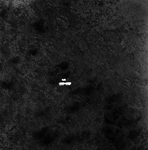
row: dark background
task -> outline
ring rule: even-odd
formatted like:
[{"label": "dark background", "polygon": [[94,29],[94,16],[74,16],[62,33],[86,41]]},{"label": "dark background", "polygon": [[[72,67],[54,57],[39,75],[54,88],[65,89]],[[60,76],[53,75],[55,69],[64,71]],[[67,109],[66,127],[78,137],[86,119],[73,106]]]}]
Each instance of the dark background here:
[{"label": "dark background", "polygon": [[[27,3],[0,2],[0,150],[17,150],[83,150],[148,150],[147,137],[148,133],[147,126],[147,55],[147,20],[148,16],[146,0],[139,1],[125,0],[59,0],[34,0]],[[57,84],[65,77],[73,85],[61,87]]]}]

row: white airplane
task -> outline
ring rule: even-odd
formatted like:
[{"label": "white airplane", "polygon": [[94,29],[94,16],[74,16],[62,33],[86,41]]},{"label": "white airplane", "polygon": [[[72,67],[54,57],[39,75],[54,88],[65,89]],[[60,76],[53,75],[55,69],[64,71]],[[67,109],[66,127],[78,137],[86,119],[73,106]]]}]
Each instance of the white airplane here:
[{"label": "white airplane", "polygon": [[[64,86],[65,85],[67,86],[71,85],[71,82],[59,82],[59,86]],[[62,79],[62,81],[66,81],[66,79]]]}]

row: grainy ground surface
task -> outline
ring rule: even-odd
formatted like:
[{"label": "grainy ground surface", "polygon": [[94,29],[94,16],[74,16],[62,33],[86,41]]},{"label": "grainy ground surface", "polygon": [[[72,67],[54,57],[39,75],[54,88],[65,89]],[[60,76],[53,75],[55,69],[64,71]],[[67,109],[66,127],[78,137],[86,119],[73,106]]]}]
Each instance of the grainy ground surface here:
[{"label": "grainy ground surface", "polygon": [[[0,150],[86,150],[148,150],[148,118],[147,111],[148,105],[147,101],[148,97],[147,78],[148,71],[147,64],[147,36],[148,14],[147,9],[148,3],[144,0],[140,1],[128,0],[70,0],[33,0],[24,2],[20,0],[8,1],[0,1]],[[59,87],[58,84],[63,77],[72,82],[72,85],[68,87]]]}]

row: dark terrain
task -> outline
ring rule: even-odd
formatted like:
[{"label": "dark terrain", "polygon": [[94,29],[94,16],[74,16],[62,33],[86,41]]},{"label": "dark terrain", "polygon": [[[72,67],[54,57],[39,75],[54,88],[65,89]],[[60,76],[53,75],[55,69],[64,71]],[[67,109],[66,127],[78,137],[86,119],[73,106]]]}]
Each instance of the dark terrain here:
[{"label": "dark terrain", "polygon": [[[148,5],[146,1],[135,2],[131,0],[127,1],[115,0],[50,0],[36,0],[26,5],[19,5],[15,8],[12,4],[8,5],[4,2],[0,2],[0,94],[1,98],[0,103],[0,150],[102,150],[148,150],[147,105],[147,75],[146,58],[147,54],[145,46],[147,37],[146,33],[148,13],[146,9]],[[72,82],[71,86],[60,87],[58,83],[64,78]]]}]

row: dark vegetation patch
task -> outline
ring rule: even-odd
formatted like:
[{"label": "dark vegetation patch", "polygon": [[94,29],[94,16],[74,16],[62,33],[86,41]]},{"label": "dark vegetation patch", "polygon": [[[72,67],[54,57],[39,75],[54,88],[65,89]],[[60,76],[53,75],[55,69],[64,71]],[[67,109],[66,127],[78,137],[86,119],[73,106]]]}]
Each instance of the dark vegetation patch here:
[{"label": "dark vegetation patch", "polygon": [[91,132],[90,130],[84,130],[79,133],[76,134],[78,134],[77,137],[78,142],[80,142],[89,141],[92,133]]},{"label": "dark vegetation patch", "polygon": [[70,134],[64,136],[61,142],[62,142],[62,144],[68,145],[73,144],[74,144],[74,143],[76,140],[76,136],[74,134],[70,133]]},{"label": "dark vegetation patch", "polygon": [[20,63],[21,61],[20,56],[15,56],[9,59],[10,64],[14,64],[15,65]]},{"label": "dark vegetation patch", "polygon": [[61,63],[57,64],[57,68],[58,66],[61,70],[65,70],[69,69],[70,64],[69,63],[68,61],[62,61]]},{"label": "dark vegetation patch", "polygon": [[31,26],[33,29],[34,30],[38,33],[40,33],[41,34],[46,32],[46,28],[45,23],[46,22],[45,19],[42,18],[38,20],[31,24]]},{"label": "dark vegetation patch", "polygon": [[14,83],[13,79],[3,79],[5,80],[1,80],[0,83],[2,89],[7,90],[12,90],[14,87]]},{"label": "dark vegetation patch", "polygon": [[[104,115],[102,133],[105,135],[106,139],[112,143],[116,149],[124,149],[127,143],[126,142],[130,140],[134,142],[134,143],[138,140],[139,136],[142,132],[142,128],[138,126],[141,124],[142,120],[142,115],[138,110],[132,109],[126,104],[123,104],[123,97],[121,93],[116,93],[118,94],[114,94],[106,98],[105,99]],[[128,131],[130,132],[125,132],[125,130]]]},{"label": "dark vegetation patch", "polygon": [[40,145],[43,146],[47,146],[54,143],[59,138],[60,134],[59,130],[58,129],[54,129],[47,126],[46,126],[42,128],[37,131],[34,131],[32,134],[33,139]]},{"label": "dark vegetation patch", "polygon": [[68,93],[70,94],[68,95],[77,95],[82,94],[82,87],[77,87]]},{"label": "dark vegetation patch", "polygon": [[0,2],[0,18],[5,20],[5,18],[6,20],[9,15],[10,11],[10,7],[8,6],[6,6],[5,2]]},{"label": "dark vegetation patch", "polygon": [[69,70],[65,72],[63,72],[59,75],[61,75],[61,79],[68,79],[71,75],[71,71]]},{"label": "dark vegetation patch", "polygon": [[69,145],[78,143],[82,143],[86,141],[89,141],[91,136],[91,131],[89,130],[83,130],[79,132],[70,133],[65,135],[64,136],[62,140],[62,144]]},{"label": "dark vegetation patch", "polygon": [[71,91],[70,92],[69,94],[74,95],[78,95],[91,96],[89,95],[93,94],[93,92],[94,92],[96,88],[95,89],[94,85],[90,84],[87,85],[82,87],[81,85],[81,87],[77,87]]},{"label": "dark vegetation patch", "polygon": [[[136,142],[138,141],[136,141],[139,137],[140,139],[140,135],[142,134],[143,129],[140,127],[136,127],[138,128],[134,128],[130,130],[128,136],[127,136],[131,141]],[[135,144],[136,144],[136,143],[135,142]]]},{"label": "dark vegetation patch", "polygon": [[29,48],[27,54],[31,56],[36,56],[38,53],[39,49],[35,47],[31,47],[33,48]]},{"label": "dark vegetation patch", "polygon": [[2,8],[0,11],[0,17],[3,19],[6,17],[8,12],[7,8]]},{"label": "dark vegetation patch", "polygon": [[81,103],[78,101],[73,102],[72,104],[65,106],[65,108],[64,109],[67,114],[72,114],[79,111],[81,108]]}]

